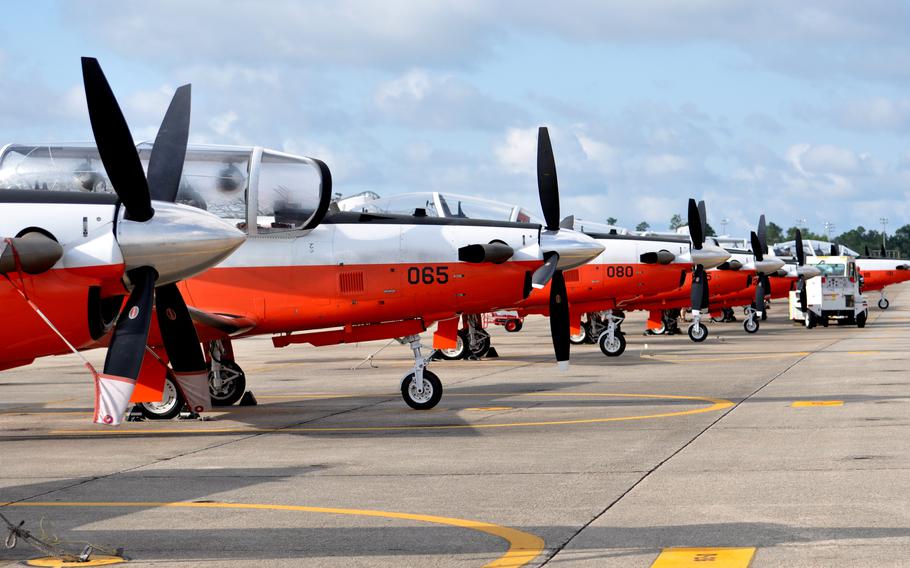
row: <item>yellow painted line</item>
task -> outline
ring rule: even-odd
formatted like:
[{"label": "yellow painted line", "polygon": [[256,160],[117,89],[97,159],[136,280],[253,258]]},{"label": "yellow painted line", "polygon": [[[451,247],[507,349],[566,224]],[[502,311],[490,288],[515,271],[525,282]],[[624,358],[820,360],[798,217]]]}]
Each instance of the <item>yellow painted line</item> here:
[{"label": "yellow painted line", "polygon": [[524,566],[540,555],[544,547],[544,540],[531,533],[512,528],[485,522],[438,516],[360,509],[332,508],[286,505],[227,503],[207,502],[203,503],[191,502],[18,502],[7,505],[14,507],[63,507],[148,508],[166,507],[171,508],[221,509],[287,511],[357,516],[416,521],[451,526],[485,533],[505,540],[509,545],[507,552],[492,562],[485,565],[486,568],[516,568]]},{"label": "yellow painted line", "polygon": [[463,409],[466,411],[486,411],[484,412],[500,411],[513,410],[513,407],[505,406],[493,406],[489,407],[472,407]]},{"label": "yellow painted line", "polygon": [[847,353],[851,355],[868,355],[879,354],[882,352],[875,350],[865,350],[861,351],[848,351]]},{"label": "yellow painted line", "polygon": [[740,356],[729,356],[707,357],[641,354],[641,358],[657,360],[666,362],[679,363],[725,362],[748,360],[771,359],[775,359],[793,357],[800,357],[809,355],[813,352],[802,351],[800,352],[790,352]]},{"label": "yellow painted line", "polygon": [[804,407],[820,407],[839,406],[843,406],[844,402],[841,400],[825,400],[823,401],[796,401],[791,404],[791,407],[797,408]]},{"label": "yellow painted line", "polygon": [[[115,436],[179,434],[273,433],[377,432],[386,431],[419,431],[442,430],[481,429],[590,424],[655,419],[684,416],[717,411],[732,407],[734,403],[725,399],[678,395],[623,394],[616,393],[520,393],[520,396],[553,397],[583,396],[589,397],[639,398],[665,400],[682,400],[709,403],[709,406],[682,411],[632,416],[565,420],[467,424],[355,427],[306,427],[278,428],[238,428],[232,427],[218,428],[156,429],[134,430],[126,429],[122,426],[116,429],[51,430],[49,434],[56,435],[81,436]],[[501,393],[493,396],[503,396]]]},{"label": "yellow painted line", "polygon": [[710,566],[716,568],[748,568],[756,549],[752,548],[670,548],[664,549],[651,566],[651,568],[694,568]]},{"label": "yellow painted line", "polygon": [[31,566],[51,568],[82,567],[107,566],[128,562],[120,556],[104,555],[98,555],[92,554],[89,560],[83,562],[78,560],[68,561],[55,557],[45,557],[35,558],[24,561],[24,565]]}]

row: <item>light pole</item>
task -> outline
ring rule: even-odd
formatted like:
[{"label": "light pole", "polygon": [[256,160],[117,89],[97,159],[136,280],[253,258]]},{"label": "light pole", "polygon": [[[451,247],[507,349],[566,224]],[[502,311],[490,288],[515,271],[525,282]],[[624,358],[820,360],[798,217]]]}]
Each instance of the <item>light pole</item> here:
[{"label": "light pole", "polygon": [[730,219],[724,218],[722,220],[721,218],[722,231],[722,235],[726,235],[726,227]]},{"label": "light pole", "polygon": [[889,221],[887,217],[881,217],[880,220],[880,224],[881,222],[883,228],[882,233],[882,242],[883,250],[886,246],[886,225],[887,225]]},{"label": "light pole", "polygon": [[833,222],[827,221],[825,223],[825,230],[829,240],[830,242],[832,232],[834,231],[835,225]]}]

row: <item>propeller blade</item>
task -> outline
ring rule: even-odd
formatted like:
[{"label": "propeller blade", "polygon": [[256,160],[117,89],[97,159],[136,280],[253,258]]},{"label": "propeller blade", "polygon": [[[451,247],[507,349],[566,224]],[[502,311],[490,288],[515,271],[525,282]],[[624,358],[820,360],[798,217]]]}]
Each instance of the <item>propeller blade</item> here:
[{"label": "propeller blade", "polygon": [[762,248],[762,254],[767,253],[768,249],[767,236],[767,231],[765,215],[763,213],[760,217],[758,225],[758,230],[757,234]]},{"label": "propeller blade", "polygon": [[760,313],[764,310],[764,300],[766,293],[762,278],[760,276],[757,280],[755,296],[754,306],[753,306],[756,311]]},{"label": "propeller blade", "polygon": [[703,284],[702,293],[701,303],[700,310],[707,310],[709,307],[709,285],[706,272],[705,274],[704,285]]},{"label": "propeller blade", "polygon": [[85,92],[91,125],[96,144],[104,167],[114,189],[124,206],[129,219],[141,222],[150,219],[154,212],[151,206],[149,189],[133,138],[120,108],[97,60],[93,58],[83,57],[82,66]]},{"label": "propeller blade", "polygon": [[688,206],[688,226],[693,248],[697,249],[701,249],[703,244],[704,234],[700,217],[698,206],[695,200],[690,198]]},{"label": "propeller blade", "polygon": [[553,276],[551,286],[550,295],[549,314],[551,337],[558,366],[562,370],[567,370],[570,356],[570,325],[569,306],[564,277],[562,271],[557,271]]},{"label": "propeller blade", "polygon": [[763,260],[763,247],[760,240],[760,238],[754,231],[750,234],[752,248],[755,259],[759,262]]},{"label": "propeller blade", "polygon": [[807,310],[807,296],[804,277],[800,276],[797,283],[799,302],[801,311],[805,313]]},{"label": "propeller blade", "polygon": [[539,198],[546,225],[546,230],[557,231],[560,227],[560,209],[555,160],[547,128],[540,126],[538,134],[537,170]]},{"label": "propeller blade", "polygon": [[145,353],[151,317],[155,282],[157,278],[156,272],[151,267],[141,267],[132,270],[128,273],[133,289],[117,321],[110,343],[105,361],[103,373],[95,377],[96,395],[94,419],[96,423],[112,425],[119,424],[128,404],[140,372]]},{"label": "propeller blade", "polygon": [[870,250],[868,245],[864,245],[864,255],[865,257],[869,258],[871,257]]},{"label": "propeller blade", "polygon": [[147,177],[151,198],[160,201],[174,202],[178,193],[186,152],[190,124],[191,86],[187,84],[178,88],[173,97],[163,120],[159,128],[149,161]]},{"label": "propeller blade", "polygon": [[838,244],[836,243],[832,243],[831,248],[831,255],[834,256],[839,256],[840,254],[840,249]]},{"label": "propeller blade", "polygon": [[706,271],[702,265],[697,265],[692,273],[692,281],[690,293],[690,305],[693,310],[701,310],[706,304],[705,300],[707,297],[707,282]]},{"label": "propeller blade", "polygon": [[798,265],[801,266],[805,265],[805,254],[801,232],[798,228],[795,235],[795,240],[796,254]]},{"label": "propeller blade", "polygon": [[885,258],[887,257],[885,245],[883,243],[880,248],[881,256],[881,258]]},{"label": "propeller blade", "polygon": [[698,203],[698,209],[701,222],[702,235],[704,239],[707,235],[707,221],[705,201],[701,199]]},{"label": "propeller blade", "polygon": [[191,409],[196,413],[211,410],[211,397],[209,389],[208,374],[205,358],[202,351],[199,338],[185,302],[176,284],[170,284],[157,288],[155,301],[158,324],[167,354],[178,384]]},{"label": "propeller blade", "polygon": [[545,254],[544,264],[535,271],[532,276],[531,283],[532,287],[539,289],[543,288],[553,278],[557,265],[560,256],[554,252]]}]

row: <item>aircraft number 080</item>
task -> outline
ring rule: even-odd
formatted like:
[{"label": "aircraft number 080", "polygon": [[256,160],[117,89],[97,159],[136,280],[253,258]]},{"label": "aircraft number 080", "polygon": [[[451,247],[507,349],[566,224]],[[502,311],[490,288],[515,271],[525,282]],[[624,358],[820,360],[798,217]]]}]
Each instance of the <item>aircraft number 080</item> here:
[{"label": "aircraft number 080", "polygon": [[634,268],[631,266],[616,266],[610,265],[606,267],[606,277],[613,278],[613,277],[624,278],[629,278],[633,277],[634,273]]},{"label": "aircraft number 080", "polygon": [[413,266],[408,268],[407,273],[408,283],[414,285],[422,283],[425,284],[444,284],[449,281],[448,266],[438,266],[434,267],[430,266],[420,267]]}]

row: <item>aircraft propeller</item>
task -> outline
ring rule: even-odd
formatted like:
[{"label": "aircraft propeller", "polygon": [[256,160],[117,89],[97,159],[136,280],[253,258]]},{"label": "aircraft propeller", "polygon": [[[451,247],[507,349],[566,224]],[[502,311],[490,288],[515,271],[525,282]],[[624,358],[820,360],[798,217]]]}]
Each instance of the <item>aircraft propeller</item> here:
[{"label": "aircraft propeller", "polygon": [[[123,219],[117,224],[117,235],[126,266],[126,274],[132,289],[114,327],[102,374],[97,377],[95,422],[117,425],[125,411],[145,356],[153,304],[157,312],[159,329],[178,384],[194,411],[199,412],[210,408],[206,364],[196,331],[176,282],[220,261],[243,242],[243,236],[231,227],[219,226],[211,215],[173,204],[176,198],[185,158],[190,118],[190,85],[184,85],[176,91],[160,127],[153,147],[146,176],[126,121],[98,61],[93,58],[82,58],[83,77],[91,126],[101,160],[124,211]],[[186,228],[195,231],[199,239],[190,250],[200,256],[189,265],[168,259],[147,236],[152,235],[173,248],[182,246],[173,242],[186,234]],[[161,203],[158,216],[153,206],[152,198]],[[174,230],[174,236],[164,236]]]},{"label": "aircraft propeller", "polygon": [[[692,276],[692,283],[690,291],[690,302],[693,315],[699,315],[701,310],[707,309],[709,304],[709,290],[706,271],[704,265],[693,259],[694,265]],[[688,226],[693,250],[698,251],[703,250],[706,225],[704,214],[705,208],[704,201],[698,203],[690,197],[688,205]]]},{"label": "aircraft propeller", "polygon": [[[570,352],[570,319],[568,299],[563,271],[558,268],[559,254],[555,252],[547,252],[544,258],[544,264],[532,274],[532,286],[542,288],[550,281],[549,318],[551,337],[558,365],[564,369],[568,367]],[[545,231],[560,232],[560,206],[555,159],[547,127],[539,127],[538,134],[537,173],[539,199],[546,223]]]}]

